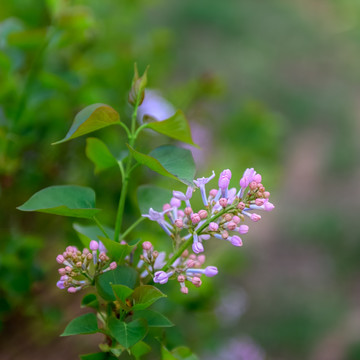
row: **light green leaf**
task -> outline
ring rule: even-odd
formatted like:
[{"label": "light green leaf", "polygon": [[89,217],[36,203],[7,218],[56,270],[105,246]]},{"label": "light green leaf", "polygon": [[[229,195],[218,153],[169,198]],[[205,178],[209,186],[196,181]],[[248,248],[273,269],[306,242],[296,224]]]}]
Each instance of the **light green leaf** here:
[{"label": "light green leaf", "polygon": [[[99,238],[99,236],[103,236],[103,234],[101,230],[95,225],[84,225],[77,223],[73,223],[73,227],[79,237],[79,238],[84,246],[85,247],[89,247],[89,244],[91,240],[95,240]],[[114,236],[114,230],[109,227],[105,226],[104,227],[104,228],[106,232],[109,236],[113,238]]]},{"label": "light green leaf", "polygon": [[134,268],[123,266],[119,266],[114,270],[108,271],[97,277],[95,281],[96,287],[100,296],[105,300],[110,301],[115,301],[116,299],[111,285],[116,284],[124,285],[130,288],[134,287],[136,283],[138,274]]},{"label": "light green leaf", "polygon": [[22,211],[34,211],[59,215],[66,216],[84,218],[91,218],[96,214],[102,210],[95,208],[95,193],[91,188],[72,185],[64,185],[62,186],[53,186],[43,189],[36,193],[26,202],[17,208]]},{"label": "light green leaf", "polygon": [[132,155],[139,163],[147,166],[154,171],[164,176],[166,176],[179,181],[187,185],[192,185],[196,170],[194,160],[190,151],[189,150],[170,145],[161,146],[152,151],[149,155],[143,154],[135,150],[131,146],[127,145]]},{"label": "light green leaf", "polygon": [[93,104],[88,106],[79,112],[76,116],[72,125],[65,138],[52,144],[53,145],[59,144],[92,132],[111,125],[118,123],[120,119],[118,112],[108,105],[104,104]]},{"label": "light green leaf", "polygon": [[162,349],[162,360],[199,360],[197,356],[193,354],[189,348],[182,346],[176,348],[171,351],[171,352],[163,346]]},{"label": "light green leaf", "polygon": [[130,348],[131,352],[131,353],[135,358],[136,360],[140,360],[142,356],[143,356],[150,352],[151,351],[151,347],[149,345],[142,341],[140,341]]},{"label": "light green leaf", "polygon": [[144,338],[147,332],[147,328],[146,321],[141,319],[136,320],[129,323],[126,323],[118,319],[111,317],[108,322],[108,327],[111,335],[115,338],[118,343],[128,349],[136,344],[136,343]]},{"label": "light green leaf", "polygon": [[170,190],[154,186],[148,185],[143,185],[138,188],[137,193],[138,202],[140,210],[142,214],[148,213],[150,208],[152,208],[157,211],[163,211],[163,204],[169,203],[172,197],[172,193]]},{"label": "light green leaf", "polygon": [[99,330],[96,315],[93,313],[88,313],[86,314],[78,317],[72,320],[67,326],[64,331],[60,336],[66,336],[82,334],[90,334],[95,333]]},{"label": "light green leaf", "polygon": [[173,116],[165,120],[161,121],[156,121],[148,123],[147,127],[152,129],[157,132],[165,135],[171,138],[187,143],[191,145],[197,146],[193,141],[191,135],[191,130],[186,118],[182,111],[178,110]]},{"label": "light green leaf", "polygon": [[111,153],[105,143],[100,140],[96,138],[87,138],[86,143],[87,141],[86,148],[86,154],[89,159],[94,163],[95,167],[95,172],[96,174],[100,172],[119,165],[115,157]]},{"label": "light green leaf", "polygon": [[149,327],[171,327],[175,325],[166,317],[160,313],[156,312],[157,311],[150,310],[146,309],[148,310],[136,310],[134,313],[133,318],[135,319],[142,318],[146,320]]},{"label": "light green leaf", "polygon": [[133,299],[135,303],[133,307],[133,310],[141,310],[145,309],[159,299],[163,297],[168,297],[158,289],[156,287],[149,285],[144,285],[136,288],[133,293],[132,298]]},{"label": "light green leaf", "polygon": [[166,347],[162,346],[161,351],[161,355],[162,355],[161,359],[164,360],[178,360],[175,356],[171,354],[171,353]]},{"label": "light green leaf", "polygon": [[113,240],[106,238],[102,236],[99,236],[99,238],[104,245],[105,247],[108,251],[108,256],[112,259],[119,263],[121,263],[127,255],[129,255],[135,247],[137,245],[135,244],[131,246],[127,244],[121,244]]},{"label": "light green leaf", "polygon": [[130,297],[134,290],[128,287],[123,285],[115,284],[116,285],[112,285],[112,288],[114,293],[116,297],[124,303],[126,302],[126,299]]},{"label": "light green leaf", "polygon": [[97,298],[95,294],[88,294],[84,296],[81,303],[81,307],[88,307],[96,309],[100,308],[99,307],[99,303]]}]

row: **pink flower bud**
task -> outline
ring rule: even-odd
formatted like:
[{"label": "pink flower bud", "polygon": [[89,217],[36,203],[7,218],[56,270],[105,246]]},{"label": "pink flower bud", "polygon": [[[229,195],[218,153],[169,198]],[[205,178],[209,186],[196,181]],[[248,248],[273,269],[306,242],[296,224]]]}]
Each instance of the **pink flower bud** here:
[{"label": "pink flower bud", "polygon": [[226,169],[222,171],[220,175],[222,177],[228,177],[226,178],[231,179],[232,174],[230,170],[228,169]]},{"label": "pink flower bud", "polygon": [[188,260],[187,261],[187,267],[191,268],[195,266],[195,260],[191,259],[190,259]]},{"label": "pink flower bud", "polygon": [[201,219],[206,219],[208,215],[208,212],[207,211],[202,209],[202,211],[201,209],[198,213]]},{"label": "pink flower bud", "polygon": [[181,219],[176,219],[175,222],[175,226],[181,229],[182,227],[183,229],[183,220]]},{"label": "pink flower bud", "polygon": [[90,250],[89,252],[89,249],[85,248],[83,250],[83,254],[85,255],[89,254]]},{"label": "pink flower bud", "polygon": [[185,285],[184,287],[180,287],[182,288],[180,289],[183,294],[188,294],[188,289]]},{"label": "pink flower bud", "polygon": [[209,193],[211,197],[215,198],[217,194],[218,190],[216,189],[211,189]]},{"label": "pink flower bud", "polygon": [[195,242],[194,244],[193,242],[192,248],[194,252],[195,253],[197,254],[203,252],[204,250],[204,249],[203,245],[199,242]]},{"label": "pink flower bud", "polygon": [[223,239],[227,239],[229,237],[229,233],[225,230],[221,233],[221,235]]},{"label": "pink flower bud", "polygon": [[242,242],[241,238],[235,235],[231,237],[230,241],[232,245],[240,247],[241,245],[242,247]]},{"label": "pink flower bud", "polygon": [[171,209],[171,205],[167,203],[168,204],[164,204],[163,207],[163,211],[165,211]]},{"label": "pink flower bud", "polygon": [[206,267],[204,272],[207,277],[212,277],[218,274],[218,270],[217,267],[213,266],[209,266],[207,267]]},{"label": "pink flower bud", "polygon": [[65,269],[66,272],[68,273],[72,271],[72,268],[70,266],[66,266]]},{"label": "pink flower bud", "polygon": [[206,256],[202,254],[203,255],[199,255],[197,258],[197,260],[200,264],[201,266],[204,262],[205,264]]},{"label": "pink flower bud", "polygon": [[172,207],[176,207],[177,208],[181,206],[181,200],[177,199],[178,198],[173,197],[170,202],[170,204]]},{"label": "pink flower bud", "polygon": [[256,182],[255,181],[251,181],[249,185],[249,188],[252,190],[256,190],[258,186]]},{"label": "pink flower bud", "polygon": [[234,216],[232,219],[233,222],[235,222],[235,224],[239,224],[241,220],[238,216]]},{"label": "pink flower bud", "polygon": [[66,275],[66,271],[65,268],[59,268],[58,271],[61,276],[65,276]]},{"label": "pink flower bud", "polygon": [[115,270],[117,267],[117,263],[115,262],[111,262],[109,266],[111,270]]},{"label": "pink flower bud", "polygon": [[244,189],[248,186],[249,182],[247,178],[246,177],[242,177],[240,180],[240,187]]},{"label": "pink flower bud", "polygon": [[225,222],[226,221],[228,222],[231,221],[232,217],[232,215],[228,213],[224,215]]},{"label": "pink flower bud", "polygon": [[260,174],[256,174],[253,178],[253,182],[254,181],[257,183],[261,183],[262,178]]},{"label": "pink flower bud", "polygon": [[193,224],[195,224],[199,223],[201,219],[198,213],[193,213],[191,216],[191,220]]},{"label": "pink flower bud", "polygon": [[97,241],[93,240],[92,241],[91,239],[90,244],[89,246],[92,251],[94,251],[98,250],[99,245]]},{"label": "pink flower bud", "polygon": [[255,222],[259,221],[261,218],[261,216],[257,214],[253,213],[252,213],[250,217],[251,220]]},{"label": "pink flower bud", "polygon": [[244,210],[245,208],[245,204],[243,202],[239,202],[239,205],[238,203],[237,207],[239,210]]},{"label": "pink flower bud", "polygon": [[190,254],[189,259],[194,260],[198,259],[196,258],[198,257],[194,254]]},{"label": "pink flower bud", "polygon": [[153,258],[157,258],[159,256],[159,252],[155,250],[155,251],[152,252],[152,254]]},{"label": "pink flower bud", "polygon": [[193,277],[193,279],[191,280],[193,284],[197,287],[200,287],[202,283],[201,279],[198,277]]},{"label": "pink flower bud", "polygon": [[56,257],[56,261],[60,264],[62,264],[65,260],[66,259],[62,256],[64,255],[59,255]]},{"label": "pink flower bud", "polygon": [[146,241],[142,243],[142,246],[143,250],[148,251],[152,249],[153,247],[152,243],[148,241]]},{"label": "pink flower bud", "polygon": [[267,201],[267,202],[264,203],[264,209],[267,211],[272,211],[275,207],[272,203]]},{"label": "pink flower bud", "polygon": [[77,268],[81,268],[82,264],[82,262],[77,262],[76,265]]},{"label": "pink flower bud", "polygon": [[219,182],[218,184],[220,189],[224,190],[228,188],[230,181],[230,179],[226,177],[220,177]]},{"label": "pink flower bud", "polygon": [[188,258],[189,252],[187,249],[183,251],[185,252],[182,253],[182,257],[186,258],[187,256]]},{"label": "pink flower bud", "polygon": [[264,204],[265,200],[263,199],[259,198],[255,200],[255,204],[258,206],[262,206]]},{"label": "pink flower bud", "polygon": [[240,234],[246,234],[248,232],[249,228],[247,225],[240,225],[239,228],[239,230],[238,230]]},{"label": "pink flower bud", "polygon": [[76,293],[77,291],[78,290],[74,287],[69,287],[68,290],[69,293]]},{"label": "pink flower bud", "polygon": [[187,215],[191,215],[193,211],[191,207],[186,207],[184,211],[185,214]]},{"label": "pink flower bud", "polygon": [[216,232],[218,230],[219,226],[217,223],[213,222],[212,221],[209,225],[209,230],[212,231]]},{"label": "pink flower bud", "polygon": [[228,200],[226,198],[222,198],[219,200],[219,204],[224,208],[227,206]]},{"label": "pink flower bud", "polygon": [[234,231],[237,225],[235,222],[231,221],[228,223],[227,224],[227,228],[232,231],[233,229]]},{"label": "pink flower bud", "polygon": [[183,275],[179,275],[177,279],[178,282],[185,282],[185,276]]},{"label": "pink flower bud", "polygon": [[183,218],[185,215],[184,211],[180,210],[179,209],[177,213],[178,217]]},{"label": "pink flower bud", "polygon": [[268,199],[270,196],[270,192],[266,191],[263,193],[263,194],[266,199]]}]

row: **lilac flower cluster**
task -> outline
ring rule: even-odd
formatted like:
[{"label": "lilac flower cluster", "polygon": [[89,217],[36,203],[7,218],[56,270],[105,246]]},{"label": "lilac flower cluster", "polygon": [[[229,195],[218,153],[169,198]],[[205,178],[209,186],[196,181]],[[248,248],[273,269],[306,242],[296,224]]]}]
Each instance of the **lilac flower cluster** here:
[{"label": "lilac flower cluster", "polygon": [[[174,191],[170,203],[164,205],[161,213],[150,208],[149,213],[142,215],[159,224],[168,236],[172,238],[175,250],[180,248],[186,242],[192,240],[192,249],[195,254],[204,253],[204,241],[214,238],[227,241],[237,247],[242,246],[243,242],[240,236],[248,232],[249,226],[244,223],[246,218],[256,223],[262,216],[252,211],[270,211],[274,209],[274,205],[269,200],[270,194],[263,185],[261,176],[253,168],[246,169],[239,183],[240,189],[230,188],[230,182],[232,175],[229,169],[222,171],[218,180],[218,189],[211,189],[208,194],[205,187],[215,176],[214,170],[209,177],[199,178],[193,181],[196,187],[189,186],[185,193],[178,191]],[[173,262],[169,272],[160,271],[154,274],[154,282],[164,283],[176,273],[180,274],[184,272],[183,262],[177,263]],[[199,189],[204,207],[196,212],[192,209],[191,200],[195,189]],[[185,269],[186,276],[193,278],[200,274],[206,274],[205,270]],[[215,267],[207,267],[216,269]]]},{"label": "lilac flower cluster", "polygon": [[62,289],[67,288],[68,293],[74,293],[93,283],[94,277],[110,270],[114,270],[117,266],[116,262],[110,262],[110,258],[106,254],[106,249],[96,241],[92,240],[89,247],[91,249],[84,248],[82,252],[73,246],[68,246],[63,254],[59,254],[56,258],[57,263],[64,266],[58,269],[60,275],[60,279],[57,283],[57,288]]}]

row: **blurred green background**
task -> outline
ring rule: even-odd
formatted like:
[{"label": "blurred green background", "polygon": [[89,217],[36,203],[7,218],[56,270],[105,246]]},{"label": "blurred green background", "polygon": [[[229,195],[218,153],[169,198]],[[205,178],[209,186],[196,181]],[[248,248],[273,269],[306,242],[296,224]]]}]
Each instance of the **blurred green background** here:
[{"label": "blurred green background", "polygon": [[[91,103],[104,102],[120,111],[124,120],[131,111],[126,101],[135,60],[141,71],[150,63],[149,86],[160,91],[166,99],[186,113],[202,151],[195,153],[200,177],[229,167],[232,171],[234,187],[246,167],[253,167],[263,175],[263,184],[271,190],[275,211],[265,214],[261,223],[253,224],[242,248],[235,250],[213,241],[210,245],[209,263],[219,266],[220,275],[185,297],[172,285],[164,288],[170,297],[160,305],[178,326],[164,333],[169,348],[186,343],[203,359],[241,359],[240,349],[252,349],[244,360],[304,360],[360,360],[360,228],[358,224],[359,207],[360,57],[360,3],[349,0],[277,0],[265,1],[243,0],[181,0],[13,0],[0,2],[0,239],[0,358],[4,360],[50,359],[75,359],[78,353],[95,351],[98,337],[57,338],[66,323],[81,311],[79,307],[81,296],[70,296],[56,288],[57,268],[54,258],[66,245],[78,242],[71,220],[44,214],[19,213],[15,208],[44,186],[69,183],[91,186],[96,190],[98,207],[111,210],[100,217],[104,223],[113,223],[119,194],[120,176],[116,170],[96,175],[84,152],[85,138],[53,147],[49,144],[64,137],[77,111]],[[149,182],[180,190],[184,188],[143,169],[138,169],[130,190],[126,215],[129,224],[139,216],[136,199],[136,186]],[[126,149],[122,130],[105,129],[97,133],[117,155]],[[167,240],[156,226],[147,222],[134,235],[155,242],[159,248]],[[149,133],[141,137],[149,149],[169,140]]]}]

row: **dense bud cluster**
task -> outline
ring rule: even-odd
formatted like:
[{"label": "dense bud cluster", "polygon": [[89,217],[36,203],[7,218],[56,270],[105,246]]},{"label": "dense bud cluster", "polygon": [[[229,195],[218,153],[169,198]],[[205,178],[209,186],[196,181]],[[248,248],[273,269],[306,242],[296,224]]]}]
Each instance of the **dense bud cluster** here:
[{"label": "dense bud cluster", "polygon": [[[185,284],[185,280],[190,281],[196,286],[201,286],[200,274],[215,276],[218,270],[214,267],[209,267],[202,269],[192,266],[188,266],[188,262],[193,260],[190,257],[204,252],[204,241],[214,238],[224,240],[237,247],[243,246],[243,242],[240,236],[248,232],[249,226],[244,223],[247,217],[254,222],[260,221],[261,216],[253,211],[270,211],[274,209],[274,205],[269,200],[270,194],[261,183],[262,177],[252,168],[245,171],[239,183],[241,189],[229,188],[232,172],[228,169],[221,172],[218,182],[218,189],[211,189],[208,194],[204,186],[216,176],[213,170],[211,177],[194,179],[195,189],[189,185],[185,193],[178,191],[173,191],[173,197],[168,204],[163,205],[163,211],[159,212],[150,208],[149,213],[143,215],[151,220],[156,221],[173,241],[175,249],[179,249],[188,240],[192,239],[192,249],[195,254],[179,257],[169,268],[167,272],[163,271],[153,272],[157,269],[162,269],[161,264],[151,263],[151,249],[147,251],[145,258],[148,263],[155,282],[162,284],[166,283],[169,278],[177,278],[181,285],[181,292],[188,293]],[[190,201],[197,187],[200,191],[204,207],[196,212],[192,207]],[[164,263],[165,253],[161,259]],[[184,201],[184,207],[181,206]],[[194,260],[197,264],[200,262]]]},{"label": "dense bud cluster", "polygon": [[94,277],[110,270],[114,270],[117,266],[116,262],[110,262],[110,258],[106,254],[106,249],[96,241],[92,240],[90,243],[89,248],[84,248],[82,252],[73,246],[68,246],[63,254],[59,254],[56,258],[56,262],[64,267],[57,269],[60,275],[60,279],[57,283],[57,288],[64,289],[66,288],[69,293],[75,293],[85,287],[93,283]]}]

